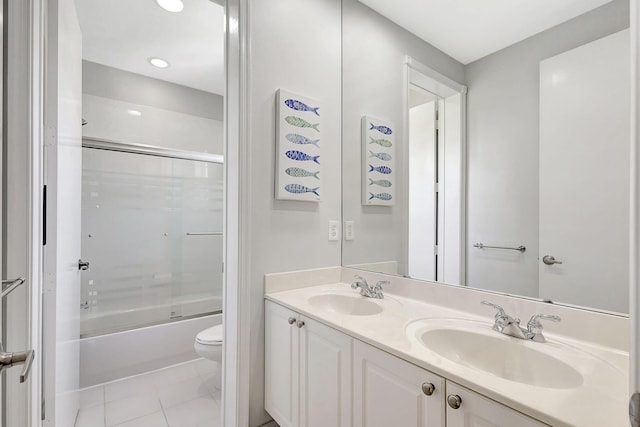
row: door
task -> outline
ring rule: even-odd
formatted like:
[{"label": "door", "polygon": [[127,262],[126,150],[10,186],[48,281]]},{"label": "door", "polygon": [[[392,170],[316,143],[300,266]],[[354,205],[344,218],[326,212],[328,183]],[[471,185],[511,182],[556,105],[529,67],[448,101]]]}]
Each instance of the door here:
[{"label": "door", "polygon": [[436,261],[437,257],[438,209],[436,188],[438,179],[437,114],[438,101],[434,95],[411,84],[409,91],[409,160],[408,234],[408,273],[409,277],[433,281],[437,280]]},{"label": "door", "polygon": [[[0,247],[2,263],[2,296],[0,300],[0,312],[1,341],[5,351],[14,355],[2,354],[3,358],[22,359],[21,364],[2,370],[0,417],[2,426],[28,426],[35,417],[32,413],[38,399],[38,383],[31,372],[34,353],[30,352],[34,347],[31,303],[33,299],[32,291],[36,282],[31,273],[31,240],[32,230],[30,197],[33,193],[31,185],[30,148],[31,144],[29,58],[25,53],[29,51],[29,3],[10,1],[0,5],[0,27],[6,25],[0,32],[3,48],[0,70],[2,84],[0,108],[2,143],[0,170],[2,183],[1,214],[4,226],[0,229],[1,243]],[[20,276],[26,280],[12,281]]]},{"label": "door", "polygon": [[542,427],[546,425],[524,415],[520,413],[451,382],[447,381],[447,406],[446,411],[447,427]]},{"label": "door", "polygon": [[352,372],[351,367],[351,347],[352,337],[305,317],[301,317],[297,324],[300,330],[299,338],[300,394],[300,427],[323,427],[327,426],[342,427],[347,427],[351,426],[352,401],[351,396]]},{"label": "door", "polygon": [[79,264],[80,254],[82,149],[81,140],[82,106],[81,102],[82,58],[81,32],[76,15],[74,0],[54,0],[48,2],[47,24],[48,30],[46,69],[45,119],[46,123],[45,139],[47,202],[45,261],[44,337],[46,353],[44,370],[45,398],[45,424],[58,427],[73,426],[78,411],[80,312],[80,277]]},{"label": "door", "polygon": [[298,369],[299,365],[299,330],[297,326],[298,314],[270,301],[265,301],[265,409],[281,427],[293,427],[298,425],[298,413],[299,398],[298,393],[299,373]]},{"label": "door", "polygon": [[630,80],[629,30],[625,30],[543,61],[540,66],[540,157],[539,216],[540,242],[539,267],[540,297],[554,301],[571,301],[578,305],[601,308],[623,313],[628,311],[629,230]]},{"label": "door", "polygon": [[353,411],[354,427],[445,427],[444,391],[445,383],[443,378],[361,342],[354,341],[353,352],[354,402]]}]

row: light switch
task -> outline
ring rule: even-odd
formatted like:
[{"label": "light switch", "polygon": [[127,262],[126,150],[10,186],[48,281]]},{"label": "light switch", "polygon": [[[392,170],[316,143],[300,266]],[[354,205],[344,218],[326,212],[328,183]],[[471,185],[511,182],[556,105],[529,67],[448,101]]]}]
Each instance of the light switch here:
[{"label": "light switch", "polygon": [[329,230],[328,235],[329,233],[329,241],[338,241],[339,239],[339,221],[334,220],[330,220],[332,221],[329,221]]},{"label": "light switch", "polygon": [[345,239],[346,241],[350,241],[355,239],[354,221],[345,221],[344,226],[345,230],[344,235],[345,233]]}]

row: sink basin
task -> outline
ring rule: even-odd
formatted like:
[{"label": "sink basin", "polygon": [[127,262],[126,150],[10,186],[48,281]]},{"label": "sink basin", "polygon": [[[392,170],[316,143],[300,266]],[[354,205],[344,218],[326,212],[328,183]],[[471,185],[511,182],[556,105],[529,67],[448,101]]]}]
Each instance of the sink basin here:
[{"label": "sink basin", "polygon": [[378,314],[383,310],[381,306],[362,296],[358,295],[332,294],[323,294],[310,297],[308,301],[311,305],[329,312],[346,315],[363,316]]},{"label": "sink basin", "polygon": [[[492,330],[490,325],[477,326],[467,328],[454,324],[436,323],[430,327],[423,321],[423,326],[414,330],[414,336],[420,344],[437,355],[454,363],[490,374],[511,381],[541,387],[560,389],[568,389],[580,386],[584,380],[581,373],[561,359],[567,357],[567,351],[549,344],[535,343],[504,336]],[[458,322],[464,325],[464,320]],[[541,346],[539,350],[536,346]]]}]

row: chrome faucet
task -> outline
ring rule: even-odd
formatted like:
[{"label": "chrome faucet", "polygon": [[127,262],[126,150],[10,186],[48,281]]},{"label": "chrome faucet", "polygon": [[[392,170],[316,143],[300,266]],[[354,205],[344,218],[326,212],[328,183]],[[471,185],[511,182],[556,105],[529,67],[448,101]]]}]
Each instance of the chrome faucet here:
[{"label": "chrome faucet", "polygon": [[559,316],[539,314],[533,315],[527,324],[527,329],[520,327],[520,319],[512,317],[506,314],[503,308],[493,303],[486,301],[481,301],[481,304],[493,307],[497,310],[493,327],[495,331],[520,339],[529,340],[542,343],[547,342],[542,333],[543,327],[539,319],[544,319],[558,322],[562,319]]},{"label": "chrome faucet", "polygon": [[382,286],[391,283],[388,281],[381,281],[377,282],[375,286],[371,287],[363,277],[359,276],[355,276],[356,281],[350,285],[352,289],[360,289],[360,295],[371,298],[382,299],[384,298]]}]

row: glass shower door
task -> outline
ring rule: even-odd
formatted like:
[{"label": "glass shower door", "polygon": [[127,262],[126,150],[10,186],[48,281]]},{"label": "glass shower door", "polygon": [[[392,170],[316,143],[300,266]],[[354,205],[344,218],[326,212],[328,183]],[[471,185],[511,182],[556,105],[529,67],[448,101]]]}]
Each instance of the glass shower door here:
[{"label": "glass shower door", "polygon": [[82,249],[83,259],[90,262],[90,269],[82,274],[81,335],[86,337],[161,323],[182,318],[214,313],[221,311],[222,277],[222,164],[84,148],[83,173]]}]

